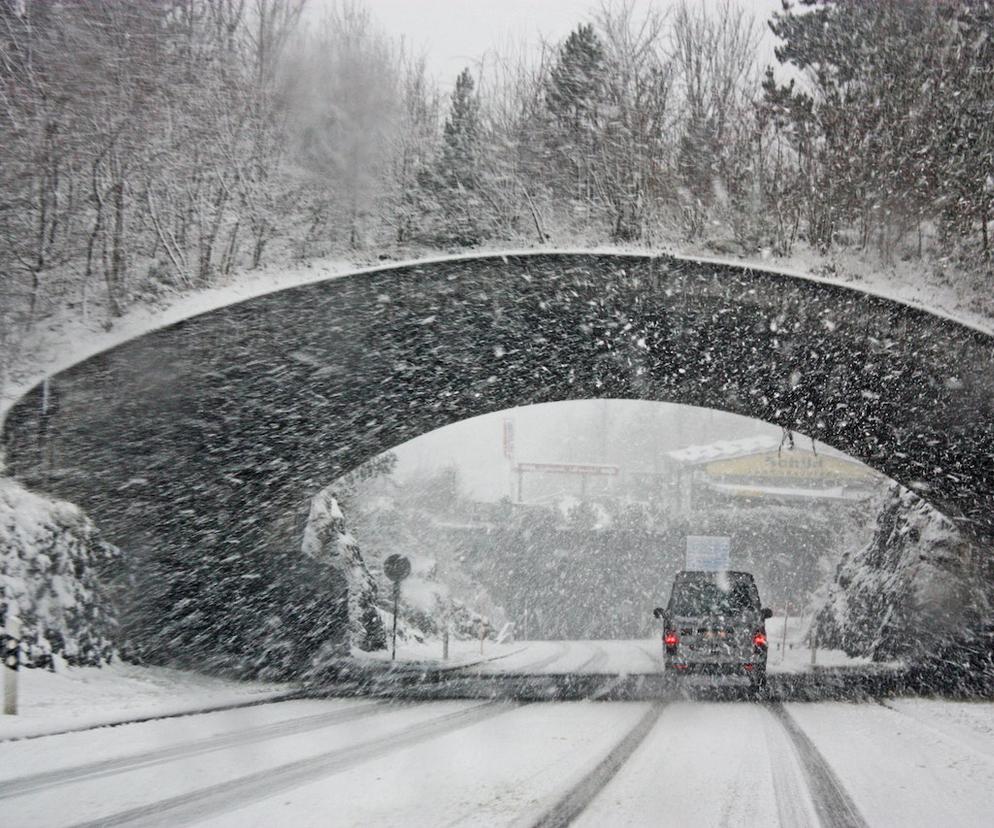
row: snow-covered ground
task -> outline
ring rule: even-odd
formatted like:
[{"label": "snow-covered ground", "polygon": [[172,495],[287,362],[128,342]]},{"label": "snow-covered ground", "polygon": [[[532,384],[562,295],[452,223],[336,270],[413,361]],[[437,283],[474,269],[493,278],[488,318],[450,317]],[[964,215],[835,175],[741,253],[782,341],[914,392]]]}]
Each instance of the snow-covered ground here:
[{"label": "snow-covered ground", "polygon": [[137,666],[117,662],[105,667],[60,668],[58,672],[36,669],[24,669],[18,672],[19,699],[18,714],[14,716],[0,714],[0,739],[10,739],[97,726],[150,717],[176,715],[208,708],[262,701],[284,696],[294,691],[292,686],[251,682],[238,682],[170,668]]},{"label": "snow-covered ground", "polygon": [[[925,724],[914,715],[906,715],[904,702],[894,708],[875,704],[857,705],[838,703],[788,705],[789,712],[817,746],[869,825],[920,826],[990,826],[992,818],[991,793],[994,788],[994,737],[990,734],[994,718],[994,706],[990,703],[931,702],[932,720]],[[954,723],[966,707],[975,720],[968,741]]]},{"label": "snow-covered ground", "polygon": [[[529,642],[496,644],[490,640],[485,641],[482,647],[479,641],[450,639],[447,658],[443,658],[443,643],[439,640],[433,639],[422,642],[411,640],[397,643],[396,660],[397,666],[409,666],[413,665],[429,667],[433,669],[459,668],[491,661],[501,662],[508,657],[527,650]],[[353,657],[360,661],[382,663],[393,661],[391,649],[369,652],[353,649]]]},{"label": "snow-covered ground", "polygon": [[[233,681],[170,668],[142,667],[117,662],[101,669],[60,667],[57,673],[34,668],[19,671],[19,715],[0,717],[0,739],[15,738],[189,712],[280,697],[296,691],[291,685]],[[654,674],[662,671],[661,644],[654,638],[637,640],[585,641],[521,641],[498,644],[485,640],[481,653],[480,641],[450,640],[449,659],[443,659],[440,641],[398,643],[396,667],[440,670],[462,670],[477,674],[585,674],[608,675]],[[787,651],[787,661],[780,664],[776,636],[771,633],[770,672],[800,672],[810,669],[810,650],[801,646]],[[817,664],[861,666],[864,660],[848,659],[841,653],[819,650]],[[391,652],[357,653],[358,659],[387,666]],[[777,618],[769,620],[767,628],[776,629]]]},{"label": "snow-covered ground", "polygon": [[660,823],[676,825],[815,825],[813,804],[790,743],[776,719],[760,705],[708,703],[679,703],[668,706],[652,731],[615,779],[608,783],[575,824],[579,826],[647,825],[657,818]]},{"label": "snow-covered ground", "polygon": [[854,668],[865,669],[874,667],[887,668],[901,666],[895,663],[874,663],[869,658],[848,656],[844,651],[819,647],[812,654],[812,649],[806,638],[810,623],[810,618],[791,616],[786,619],[782,616],[774,616],[765,622],[768,640],[768,671],[772,673],[793,673],[814,671],[820,668]]},{"label": "snow-covered ground", "polygon": [[994,704],[907,700],[867,703],[758,704],[749,702],[552,702],[523,705],[507,702],[457,701],[389,704],[363,698],[287,702],[25,741],[0,743],[0,802],[5,824],[58,826],[75,824],[256,826],[535,825],[552,815],[582,826],[853,825],[887,826],[990,825],[990,792],[994,787]]}]

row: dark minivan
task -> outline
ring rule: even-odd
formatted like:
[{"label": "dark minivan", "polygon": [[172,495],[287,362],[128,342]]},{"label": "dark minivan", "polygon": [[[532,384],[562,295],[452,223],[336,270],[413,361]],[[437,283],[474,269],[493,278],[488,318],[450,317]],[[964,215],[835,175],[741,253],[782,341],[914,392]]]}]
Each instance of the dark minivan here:
[{"label": "dark minivan", "polygon": [[764,687],[766,678],[767,646],[765,622],[772,614],[771,610],[762,607],[754,578],[750,573],[731,571],[681,571],[676,574],[667,609],[657,608],[654,612],[655,617],[663,620],[663,651],[666,670],[681,674],[692,672],[723,673],[748,677],[755,688]]}]

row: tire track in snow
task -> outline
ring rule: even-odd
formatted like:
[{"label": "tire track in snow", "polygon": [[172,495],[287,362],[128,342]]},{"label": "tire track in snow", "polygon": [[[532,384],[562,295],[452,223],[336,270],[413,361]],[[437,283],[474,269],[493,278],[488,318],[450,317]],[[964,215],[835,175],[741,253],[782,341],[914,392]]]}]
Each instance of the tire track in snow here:
[{"label": "tire track in snow", "polygon": [[0,781],[0,799],[18,796],[77,781],[99,778],[137,769],[284,736],[297,734],[355,720],[382,712],[388,707],[383,702],[374,702],[345,709],[317,714],[272,723],[232,733],[226,733],[164,748],[52,771],[43,772]]},{"label": "tire track in snow", "polygon": [[650,661],[654,668],[655,672],[662,672],[663,666],[661,647],[661,642],[658,650],[655,645],[650,645],[640,642],[636,642],[636,646]]},{"label": "tire track in snow", "polygon": [[781,724],[797,752],[813,805],[822,828],[868,828],[866,823],[835,773],[807,735],[779,702],[772,702],[767,707]]},{"label": "tire track in snow", "polygon": [[144,828],[186,825],[232,810],[352,767],[372,759],[457,730],[519,707],[515,704],[489,702],[440,716],[394,733],[389,733],[360,744],[346,747],[260,771],[212,786],[76,824],[73,828],[101,828],[105,826],[132,826]]},{"label": "tire track in snow", "polygon": [[579,673],[596,673],[606,664],[609,658],[609,653],[603,648],[593,643],[594,655],[572,672]]},{"label": "tire track in snow", "polygon": [[[521,666],[508,668],[508,673],[513,674],[517,674],[537,672],[542,670],[549,665],[559,660],[567,654],[569,648],[567,644],[558,642],[555,653],[545,656],[533,662],[528,662]],[[495,674],[484,670],[480,670],[471,674],[477,676],[485,676]]]},{"label": "tire track in snow", "polygon": [[657,722],[666,703],[655,701],[649,709],[628,732],[625,736],[592,770],[587,773],[533,823],[531,828],[558,828],[569,825],[589,804],[594,798],[611,780],[644,740]]}]

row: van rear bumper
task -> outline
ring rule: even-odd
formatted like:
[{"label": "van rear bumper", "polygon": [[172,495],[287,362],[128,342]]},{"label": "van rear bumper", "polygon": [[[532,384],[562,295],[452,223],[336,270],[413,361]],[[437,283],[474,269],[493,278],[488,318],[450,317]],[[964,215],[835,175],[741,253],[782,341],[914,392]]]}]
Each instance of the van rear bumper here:
[{"label": "van rear bumper", "polygon": [[749,662],[683,662],[676,660],[666,659],[665,668],[667,672],[682,674],[713,675],[731,675],[746,676],[766,671],[766,659]]}]

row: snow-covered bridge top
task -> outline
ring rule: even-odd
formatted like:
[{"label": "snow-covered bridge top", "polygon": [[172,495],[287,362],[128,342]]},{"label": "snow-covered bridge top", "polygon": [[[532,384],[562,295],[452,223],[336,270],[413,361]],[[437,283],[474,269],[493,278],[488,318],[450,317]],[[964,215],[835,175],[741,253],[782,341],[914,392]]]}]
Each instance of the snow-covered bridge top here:
[{"label": "snow-covered bridge top", "polygon": [[86,359],[148,333],[198,315],[281,290],[321,281],[390,269],[495,257],[543,255],[573,255],[662,256],[671,259],[762,271],[824,284],[837,284],[875,297],[892,300],[994,336],[994,319],[955,294],[948,284],[936,285],[880,272],[854,282],[852,277],[815,275],[807,262],[795,261],[789,267],[763,259],[727,259],[668,249],[650,250],[620,246],[587,248],[483,249],[468,253],[431,256],[361,267],[344,259],[317,260],[297,266],[239,273],[231,282],[213,287],[193,290],[180,295],[166,305],[135,306],[110,329],[91,319],[59,320],[48,328],[37,327],[26,346],[24,358],[15,364],[15,379],[0,389],[0,425],[11,405],[46,377],[61,372]]},{"label": "snow-covered bridge top", "polygon": [[119,345],[54,376],[47,392],[37,387],[10,411],[4,435],[12,472],[84,506],[120,545],[190,544],[207,554],[258,545],[271,526],[321,486],[376,454],[417,435],[468,417],[529,403],[586,398],[650,399],[717,408],[779,424],[833,446],[914,489],[977,536],[994,536],[994,336],[926,310],[824,280],[725,262],[623,252],[538,253],[451,257],[331,276],[201,313]]}]

